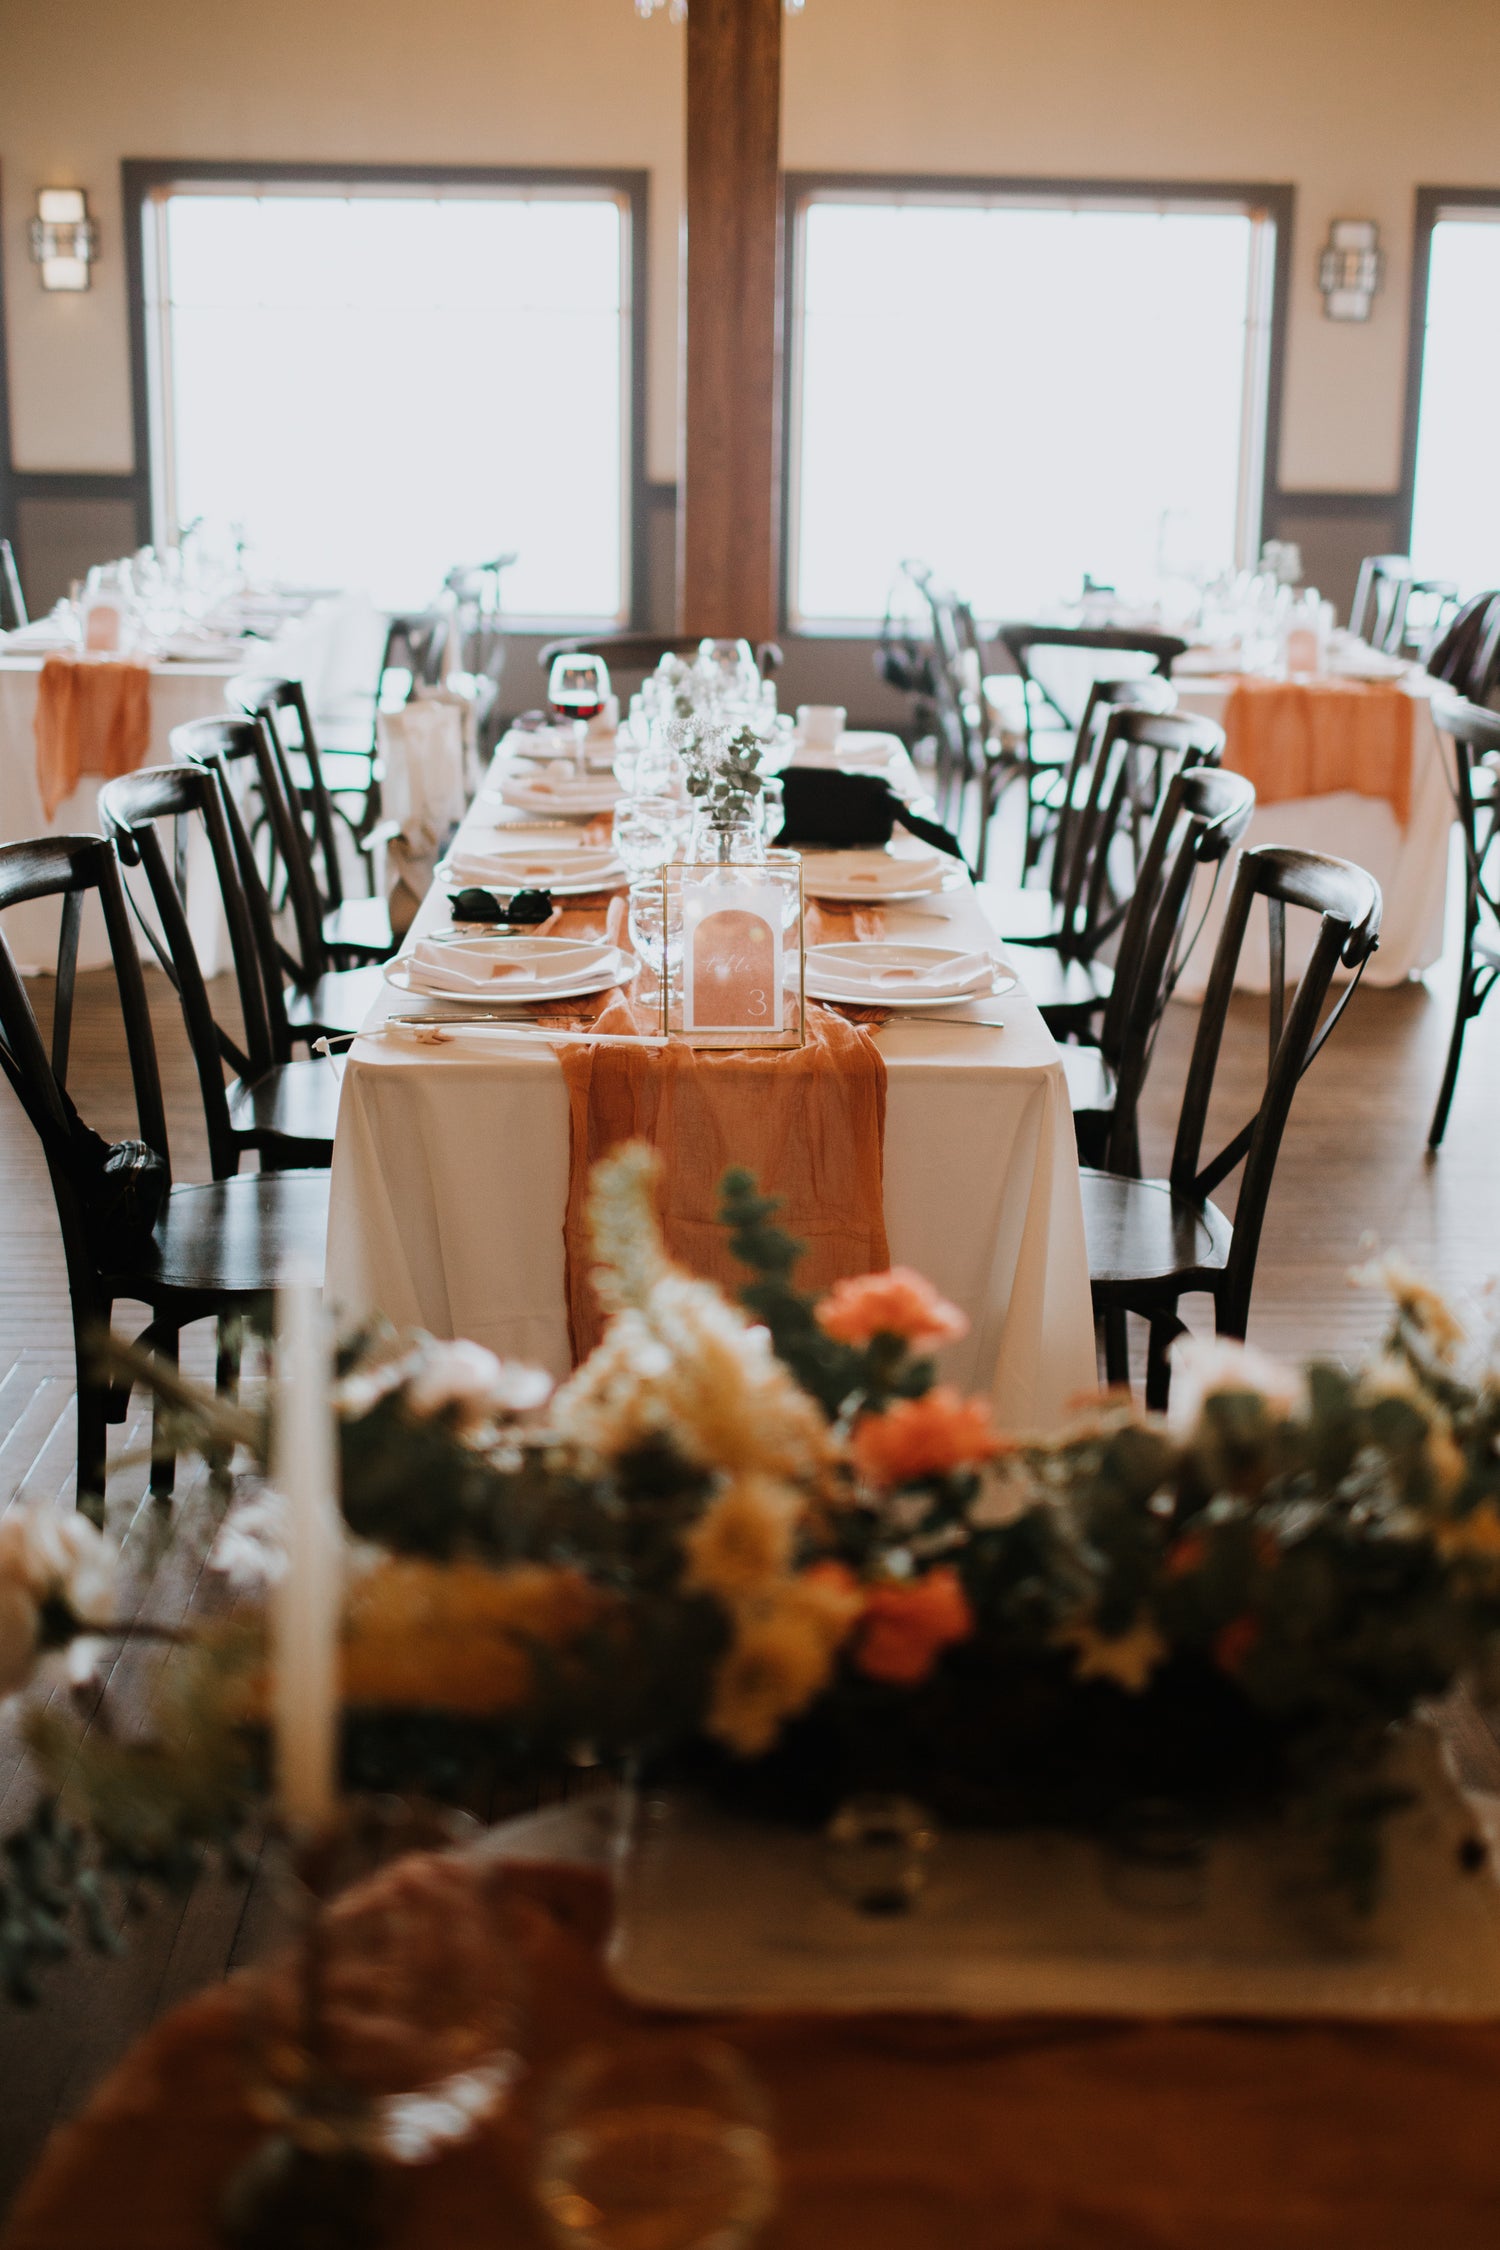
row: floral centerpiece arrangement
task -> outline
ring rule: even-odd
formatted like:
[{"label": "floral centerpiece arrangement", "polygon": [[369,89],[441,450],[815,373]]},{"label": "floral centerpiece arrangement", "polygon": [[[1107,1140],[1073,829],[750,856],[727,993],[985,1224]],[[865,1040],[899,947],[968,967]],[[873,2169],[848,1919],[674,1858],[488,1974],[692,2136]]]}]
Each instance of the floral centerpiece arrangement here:
[{"label": "floral centerpiece arrangement", "polygon": [[[1393,1731],[1464,1677],[1481,1677],[1500,1640],[1500,1377],[1462,1364],[1462,1337],[1442,1301],[1397,1270],[1389,1343],[1358,1372],[1318,1362],[1299,1375],[1239,1346],[1200,1345],[1179,1358],[1169,1419],[1108,1396],[1060,1436],[1032,1440],[995,1429],[987,1406],[939,1382],[931,1352],[962,1331],[962,1319],[917,1275],[897,1270],[842,1283],[816,1305],[794,1288],[797,1251],[746,1174],[725,1179],[724,1218],[749,1277],[739,1305],[666,1260],[652,1212],[653,1156],[631,1146],[595,1173],[596,1282],[610,1321],[597,1352],[561,1387],[466,1344],[366,1339],[344,1356],[337,1393],[348,1567],[341,1645],[345,1784],[462,1791],[477,1759],[505,1781],[551,1781],[582,1764],[674,1774],[773,1816],[816,1821],[861,1788],[902,1788],[950,1821],[1104,1828],[1142,1799],[1180,1804],[1205,1826],[1291,1809],[1323,1838],[1332,1875],[1363,1899],[1376,1890]],[[210,1844],[230,1849],[265,1792],[265,1642],[254,1603],[279,1564],[278,1498],[252,1476],[222,1523],[213,1560],[250,1589],[244,1616],[200,1631],[166,1663],[153,1727],[124,1740],[45,1711],[31,1722],[32,1748],[56,1787],[9,1850],[0,1896],[0,1972],[23,1988],[79,1898],[99,1932],[99,1874],[171,1873]],[[0,1652],[13,1690],[45,1650],[83,1640],[108,1620],[104,1546],[80,1526],[39,1537],[14,1519],[0,1529]],[[264,1418],[177,1387],[176,1412],[226,1473],[235,1447],[265,1460]]]}]

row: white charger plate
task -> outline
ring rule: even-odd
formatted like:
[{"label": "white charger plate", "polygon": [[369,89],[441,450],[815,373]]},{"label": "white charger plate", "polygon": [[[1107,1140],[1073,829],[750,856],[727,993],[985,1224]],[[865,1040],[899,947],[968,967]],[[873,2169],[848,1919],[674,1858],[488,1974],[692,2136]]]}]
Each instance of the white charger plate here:
[{"label": "white charger plate", "polygon": [[1017,988],[1017,976],[997,964],[991,984],[972,987],[961,992],[936,995],[894,987],[877,987],[858,978],[841,979],[829,967],[844,962],[878,966],[933,967],[942,959],[956,960],[977,949],[874,940],[831,943],[807,949],[804,986],[808,998],[877,1007],[887,1004],[900,1010],[953,1008],[990,999]]},{"label": "white charger plate", "polygon": [[[412,984],[407,957],[384,964],[384,980],[398,991],[426,1000],[501,1010],[522,1009],[539,1001],[585,996],[633,981],[641,965],[637,959],[619,948],[611,948],[609,956],[583,975],[570,976],[560,972],[558,980],[534,984],[523,990],[513,989],[491,993],[479,988],[462,991],[437,991],[424,984]],[[495,939],[490,941],[497,949],[516,940]],[[465,938],[463,943],[485,942]]]}]

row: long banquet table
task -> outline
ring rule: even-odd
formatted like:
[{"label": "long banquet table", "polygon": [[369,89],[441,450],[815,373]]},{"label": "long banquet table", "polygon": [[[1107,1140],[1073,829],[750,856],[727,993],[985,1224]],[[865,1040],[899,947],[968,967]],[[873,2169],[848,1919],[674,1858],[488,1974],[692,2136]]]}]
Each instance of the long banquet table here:
[{"label": "long banquet table", "polygon": [[[326,1288],[344,1313],[471,1339],[564,1376],[570,1365],[563,1226],[569,1183],[570,1105],[552,1040],[484,1026],[435,1048],[361,1037],[345,1062],[333,1170]],[[1067,1088],[1055,1041],[1020,989],[998,1003],[1004,1029],[888,1023],[877,1034],[887,1071],[883,1204],[891,1261],[921,1269],[970,1319],[969,1334],[941,1355],[946,1379],[990,1394],[1003,1427],[1050,1427],[1097,1378],[1076,1153]],[[994,943],[977,894],[968,884],[910,907],[884,907],[888,935],[971,947]],[[497,825],[517,827],[480,795],[459,836],[468,845]],[[437,885],[422,906],[407,945],[447,921],[446,896]],[[383,995],[363,1028],[377,1034],[394,1003]]]}]

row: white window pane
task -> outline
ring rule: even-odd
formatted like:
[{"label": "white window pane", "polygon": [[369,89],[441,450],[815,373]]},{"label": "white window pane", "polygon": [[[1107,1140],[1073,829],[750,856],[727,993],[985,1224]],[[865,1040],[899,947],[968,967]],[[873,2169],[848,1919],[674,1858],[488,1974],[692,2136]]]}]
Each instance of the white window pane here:
[{"label": "white window pane", "polygon": [[1500,363],[1500,214],[1493,220],[1441,220],[1433,229],[1418,434],[1411,550],[1420,574],[1456,580],[1465,595],[1500,585],[1500,440],[1494,432],[1495,369]]},{"label": "white window pane", "polygon": [[902,557],[927,559],[989,615],[1026,614],[1078,589],[1085,571],[1126,591],[1150,591],[1166,547],[1178,568],[1234,561],[1254,224],[1242,215],[815,202],[806,211],[796,546],[798,613],[811,621],[877,620]]},{"label": "white window pane", "polygon": [[515,616],[617,620],[625,607],[627,365],[623,214],[613,198],[457,195],[174,195],[167,206],[167,245],[173,462],[178,516],[241,525],[257,570],[295,582],[361,585],[394,607],[432,600],[450,566],[514,548],[520,558],[506,580],[506,605]]}]

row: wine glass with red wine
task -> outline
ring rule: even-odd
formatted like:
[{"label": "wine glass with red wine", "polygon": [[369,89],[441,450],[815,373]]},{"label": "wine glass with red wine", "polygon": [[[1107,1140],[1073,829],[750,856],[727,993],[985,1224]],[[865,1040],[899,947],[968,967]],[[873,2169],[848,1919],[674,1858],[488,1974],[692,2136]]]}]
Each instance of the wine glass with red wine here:
[{"label": "wine glass with red wine", "polygon": [[575,760],[581,773],[584,769],[587,724],[602,711],[610,692],[610,680],[607,665],[601,656],[584,653],[572,654],[564,653],[554,659],[549,677],[548,701],[559,720],[572,724]]}]

